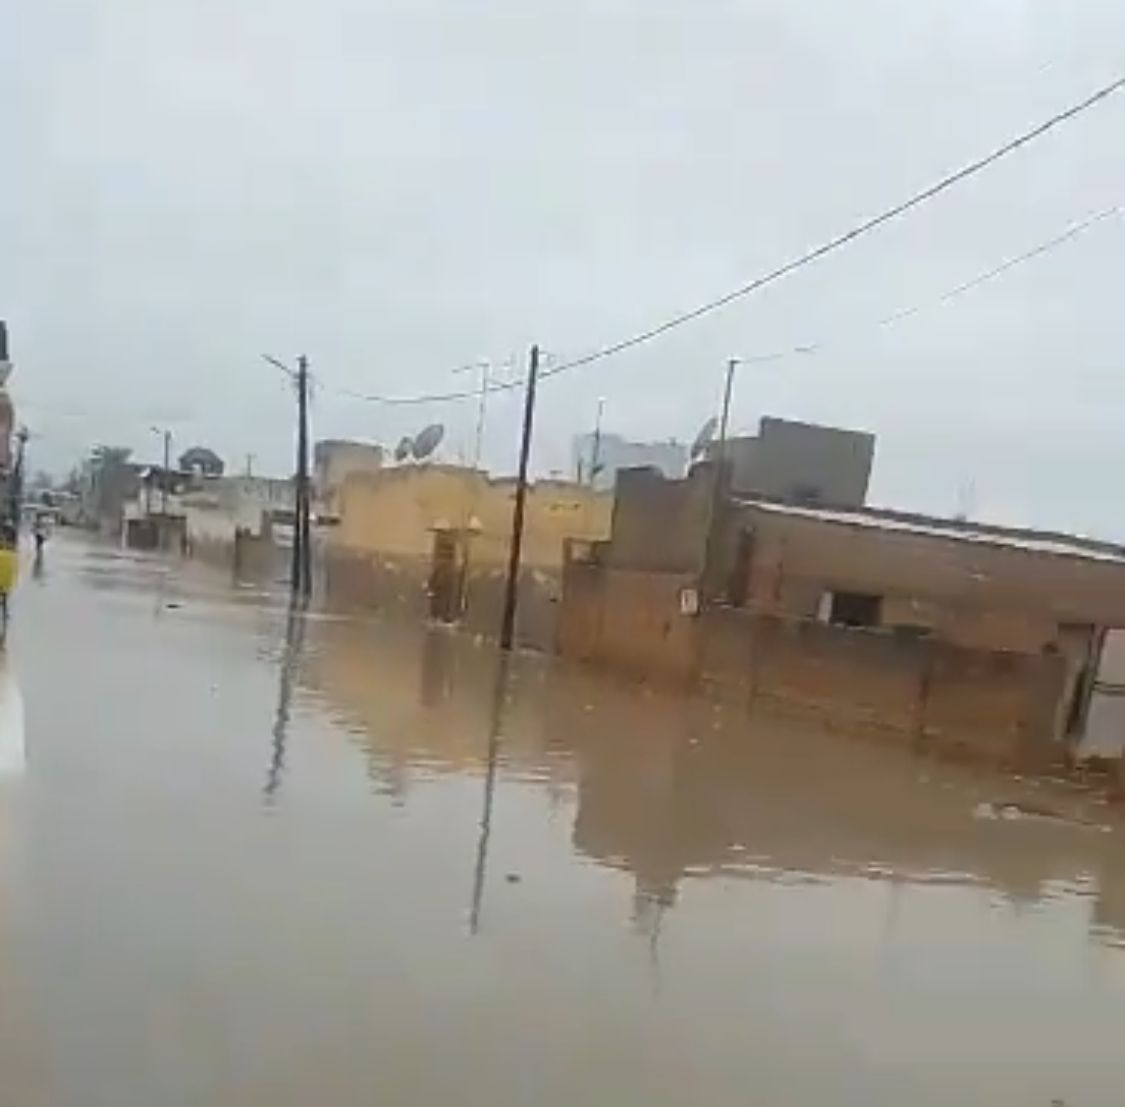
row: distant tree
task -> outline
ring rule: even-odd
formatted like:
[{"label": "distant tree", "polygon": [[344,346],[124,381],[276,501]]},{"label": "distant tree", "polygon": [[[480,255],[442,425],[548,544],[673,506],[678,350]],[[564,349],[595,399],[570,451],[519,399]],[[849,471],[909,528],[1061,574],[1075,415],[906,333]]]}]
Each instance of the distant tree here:
[{"label": "distant tree", "polygon": [[207,477],[218,477],[223,475],[225,465],[222,459],[211,449],[201,446],[194,446],[181,455],[179,459],[179,467],[181,472],[194,473]]}]

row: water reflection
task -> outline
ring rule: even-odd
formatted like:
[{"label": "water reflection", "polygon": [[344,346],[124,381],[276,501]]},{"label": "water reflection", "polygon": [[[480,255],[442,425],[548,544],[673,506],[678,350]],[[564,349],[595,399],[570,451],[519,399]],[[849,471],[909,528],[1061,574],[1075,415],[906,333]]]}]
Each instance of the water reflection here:
[{"label": "water reflection", "polygon": [[[504,707],[507,699],[510,662],[510,654],[503,652],[499,655],[493,689],[489,731],[487,740],[482,810],[479,826],[479,834],[475,865],[470,915],[470,932],[476,934],[479,929],[487,869],[489,843],[491,835],[492,817]],[[424,658],[430,655],[424,652]]]},{"label": "water reflection", "polygon": [[23,1107],[5,1049],[25,1024],[50,1062],[50,1104],[386,1104],[761,1103],[1019,1107],[1052,1100],[1107,1107],[1119,1100],[1125,972],[1120,834],[1097,829],[1113,817],[1079,792],[966,770],[725,706],[669,699],[517,655],[498,694],[496,654],[462,637],[261,606],[200,604],[193,577],[176,585],[184,608],[153,621],[147,593],[93,588],[80,567],[52,557],[50,586],[21,593],[16,655],[29,713],[32,770],[26,786],[0,789],[0,967],[26,967],[29,1006],[0,980],[0,1102]]},{"label": "water reflection", "polygon": [[[397,628],[318,625],[306,678],[346,721],[380,780],[393,779],[399,797],[438,774],[481,774],[483,797],[470,926],[479,927],[495,794],[502,783],[564,791],[573,808],[572,845],[579,854],[634,878],[631,917],[638,933],[658,936],[665,913],[676,905],[684,880],[706,877],[791,882],[853,877],[899,884],[964,884],[990,888],[1012,903],[1029,903],[1066,893],[1092,897],[1092,927],[1100,934],[1125,933],[1125,869],[1112,812],[1085,794],[1051,782],[1015,778],[928,759],[903,749],[703,701],[682,700],[594,678],[588,673],[527,656],[513,658],[511,673],[497,670],[492,650],[442,630],[417,635]],[[1015,813],[997,820],[980,816],[989,807]],[[507,696],[492,677],[499,671],[509,685]]]},{"label": "water reflection", "polygon": [[304,642],[307,617],[307,599],[294,597],[288,607],[283,644],[279,661],[278,699],[272,732],[271,755],[265,785],[263,791],[267,803],[273,803],[281,784],[285,767],[286,749],[291,718],[291,705]]}]

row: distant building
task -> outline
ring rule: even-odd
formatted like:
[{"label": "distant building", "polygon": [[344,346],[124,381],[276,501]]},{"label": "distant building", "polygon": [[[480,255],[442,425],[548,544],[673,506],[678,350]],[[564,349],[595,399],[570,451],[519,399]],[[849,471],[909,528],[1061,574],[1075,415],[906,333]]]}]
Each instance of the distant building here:
[{"label": "distant building", "polygon": [[[857,507],[865,503],[874,455],[875,437],[868,433],[768,417],[760,421],[758,435],[729,438],[724,449],[731,466],[730,492],[739,495],[767,497],[797,504]],[[718,442],[712,442],[705,455],[711,461],[718,455]]]},{"label": "distant building", "polygon": [[142,489],[142,474],[147,468],[130,460],[132,452],[129,448],[101,445],[94,448],[89,459],[83,465],[80,494],[81,500],[80,517],[84,525],[111,535],[119,534],[124,520],[126,504],[137,499]]},{"label": "distant building", "polygon": [[187,535],[193,553],[215,561],[228,557],[238,531],[254,537],[269,535],[275,527],[291,528],[295,500],[293,480],[289,478],[237,475],[206,481],[185,491],[177,500],[177,509],[185,515],[187,522]]},{"label": "distant building", "polygon": [[651,467],[670,479],[684,476],[688,461],[688,446],[673,440],[662,442],[634,442],[612,433],[588,433],[574,437],[572,448],[573,470],[579,483],[589,484],[599,491],[611,490],[615,485],[617,473],[621,469]]},{"label": "distant building", "polygon": [[314,449],[313,489],[315,499],[330,511],[334,510],[335,497],[346,477],[359,473],[373,474],[382,471],[385,451],[380,444],[352,440],[328,439],[316,442]]}]

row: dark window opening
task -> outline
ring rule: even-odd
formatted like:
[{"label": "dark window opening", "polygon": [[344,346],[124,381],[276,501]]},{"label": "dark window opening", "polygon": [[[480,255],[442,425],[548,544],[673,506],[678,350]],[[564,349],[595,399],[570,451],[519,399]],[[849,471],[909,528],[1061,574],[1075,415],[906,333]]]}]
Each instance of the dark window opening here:
[{"label": "dark window opening", "polygon": [[791,499],[795,504],[807,506],[816,506],[823,502],[822,490],[818,486],[810,484],[798,484],[791,489]]},{"label": "dark window opening", "polygon": [[832,592],[828,620],[831,624],[852,627],[874,627],[880,625],[882,597],[878,595],[844,592]]}]

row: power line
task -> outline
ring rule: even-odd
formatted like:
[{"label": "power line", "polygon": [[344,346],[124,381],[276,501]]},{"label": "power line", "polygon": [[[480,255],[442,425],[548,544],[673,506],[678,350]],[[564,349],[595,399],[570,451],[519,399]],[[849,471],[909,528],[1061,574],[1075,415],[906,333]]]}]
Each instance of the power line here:
[{"label": "power line", "polygon": [[[1060,247],[1099,223],[1122,212],[1121,206],[1114,206],[1096,213],[1069,227],[1061,233],[937,295],[872,321],[871,325],[877,328],[892,326],[932,307],[947,303],[1021,265]],[[814,342],[806,342],[768,353],[748,356],[739,359],[745,363],[762,363],[780,360],[797,355],[812,355],[829,346],[829,341],[818,340]]]},{"label": "power line", "polygon": [[[930,308],[949,302],[1021,265],[1040,257],[1062,246],[1103,221],[1122,214],[1122,207],[1116,205],[1094,214],[1068,227],[1062,232],[935,296],[866,323],[862,327],[872,326],[878,328],[893,326]],[[779,361],[790,357],[814,355],[829,346],[832,339],[803,342],[769,352],[742,356],[739,360],[745,364],[761,364]],[[333,388],[333,392],[352,399],[379,402],[383,401],[353,390]],[[522,382],[515,380],[490,383],[489,391],[499,391],[519,387]],[[481,396],[479,389],[473,393],[447,394],[440,399],[451,400]],[[545,369],[539,374],[540,380],[568,365]],[[424,402],[420,396],[416,402]]]},{"label": "power line", "polygon": [[[1121,208],[1116,205],[1092,215],[1068,228],[1057,236],[1038,245],[955,287],[940,295],[934,302],[939,303],[948,302],[979,286],[988,282],[1017,266],[1041,256],[1059,247],[1104,220],[1121,214]],[[879,326],[891,325],[923,310],[929,304],[921,303],[895,313],[878,321]]]},{"label": "power line", "polygon": [[[1125,75],[1096,90],[1090,95],[909,197],[822,244],[723,295],[626,338],[599,348],[590,353],[543,370],[540,376],[544,379],[611,357],[646,343],[671,331],[721,309],[741,298],[751,294],[832,253],[926,202],[1043,136],[1060,125],[1073,119],[1125,87]],[[479,397],[479,391],[460,391],[396,397],[354,392],[353,398],[390,406],[446,402]],[[495,382],[488,390],[494,392],[519,387],[519,382]]]}]

